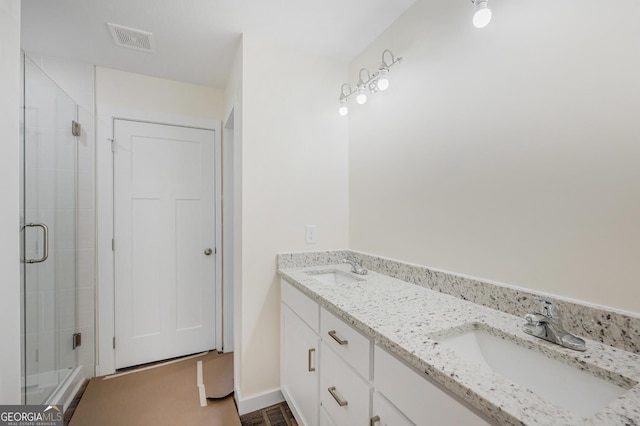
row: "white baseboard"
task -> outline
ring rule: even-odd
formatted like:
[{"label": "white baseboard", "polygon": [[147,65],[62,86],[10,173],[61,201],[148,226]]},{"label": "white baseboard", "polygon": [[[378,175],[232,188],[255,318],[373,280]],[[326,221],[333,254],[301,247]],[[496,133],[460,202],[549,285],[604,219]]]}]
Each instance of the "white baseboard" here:
[{"label": "white baseboard", "polygon": [[243,398],[239,389],[236,389],[234,395],[239,414],[240,416],[284,401],[284,398],[279,388],[264,393],[252,396],[247,398]]}]

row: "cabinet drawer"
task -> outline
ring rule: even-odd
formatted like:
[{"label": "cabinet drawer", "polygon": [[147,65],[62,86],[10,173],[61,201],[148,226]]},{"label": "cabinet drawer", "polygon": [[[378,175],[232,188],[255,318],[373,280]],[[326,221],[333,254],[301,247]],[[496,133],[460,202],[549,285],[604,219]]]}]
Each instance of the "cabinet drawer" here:
[{"label": "cabinet drawer", "polygon": [[322,405],[337,426],[367,425],[369,421],[371,387],[356,373],[322,341],[321,345],[320,364],[320,400]]},{"label": "cabinet drawer", "polygon": [[370,340],[352,327],[325,309],[321,308],[320,322],[321,334],[322,339],[329,347],[335,351],[365,379],[371,380],[371,348],[372,344]]},{"label": "cabinet drawer", "polygon": [[319,305],[303,293],[284,280],[281,280],[281,300],[285,303],[305,322],[316,332],[319,332]]},{"label": "cabinet drawer", "polygon": [[467,426],[490,425],[482,417],[439,386],[434,384],[387,352],[376,345],[374,355],[374,374],[376,391],[381,393],[408,418],[417,425],[463,425]]},{"label": "cabinet drawer", "polygon": [[373,404],[372,417],[370,423],[371,426],[414,426],[414,424],[408,419],[396,408],[380,394],[377,390],[373,395]]}]

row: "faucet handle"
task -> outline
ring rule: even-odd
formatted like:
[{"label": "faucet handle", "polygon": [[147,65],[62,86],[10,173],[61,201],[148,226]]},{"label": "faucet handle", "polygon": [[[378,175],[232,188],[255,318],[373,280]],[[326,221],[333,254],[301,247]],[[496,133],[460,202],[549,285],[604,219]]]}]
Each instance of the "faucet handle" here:
[{"label": "faucet handle", "polygon": [[544,299],[538,299],[541,303],[541,313],[545,315],[550,318],[554,319],[558,323],[562,323],[562,314],[558,307],[551,302]]},{"label": "faucet handle", "polygon": [[545,315],[551,317],[551,312],[550,312],[552,305],[553,307],[552,303],[544,299],[540,298],[536,300],[541,304],[540,312]]}]

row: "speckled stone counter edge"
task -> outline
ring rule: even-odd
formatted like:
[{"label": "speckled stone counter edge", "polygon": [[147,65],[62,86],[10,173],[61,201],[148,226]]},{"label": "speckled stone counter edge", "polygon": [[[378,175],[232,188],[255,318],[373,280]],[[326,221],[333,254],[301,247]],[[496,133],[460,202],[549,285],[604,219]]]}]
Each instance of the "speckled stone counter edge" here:
[{"label": "speckled stone counter edge", "polygon": [[640,354],[640,317],[616,311],[549,296],[488,281],[464,276],[369,254],[348,250],[332,250],[315,252],[283,253],[278,255],[278,269],[336,264],[345,258],[359,257],[364,268],[404,281],[513,315],[522,316],[526,313],[538,310],[539,306],[538,299],[544,298],[558,306],[563,314],[563,326],[571,333],[633,353]]}]

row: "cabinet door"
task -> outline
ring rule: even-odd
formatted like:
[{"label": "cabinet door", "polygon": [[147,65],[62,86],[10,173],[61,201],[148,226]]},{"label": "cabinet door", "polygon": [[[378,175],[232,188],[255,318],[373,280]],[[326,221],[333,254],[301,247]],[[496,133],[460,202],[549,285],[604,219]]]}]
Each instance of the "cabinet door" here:
[{"label": "cabinet door", "polygon": [[282,391],[290,407],[302,425],[317,426],[319,413],[318,377],[318,358],[319,336],[284,304],[281,304],[281,385]]},{"label": "cabinet door", "polygon": [[409,420],[397,409],[389,403],[380,393],[375,392],[373,396],[373,416],[370,422],[370,426],[414,426],[414,424]]}]

